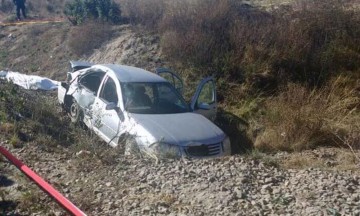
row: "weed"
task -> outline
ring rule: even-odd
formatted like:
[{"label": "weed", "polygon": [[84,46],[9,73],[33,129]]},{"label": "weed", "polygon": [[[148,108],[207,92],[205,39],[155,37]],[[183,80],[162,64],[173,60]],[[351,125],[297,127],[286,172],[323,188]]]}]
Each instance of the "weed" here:
[{"label": "weed", "polygon": [[279,195],[273,199],[272,202],[273,204],[277,205],[281,205],[288,206],[293,200],[294,202],[294,198],[292,197],[287,197],[283,195]]},{"label": "weed", "polygon": [[295,155],[291,157],[287,159],[286,159],[282,165],[284,168],[291,169],[304,169],[309,167],[316,168],[325,168],[324,162],[320,160],[309,156],[299,155]]},{"label": "weed", "polygon": [[279,161],[275,159],[275,158],[270,155],[268,155],[262,152],[257,149],[251,149],[253,150],[249,150],[246,155],[250,158],[254,160],[257,160],[262,162],[267,166],[275,167],[279,167]]},{"label": "weed", "polygon": [[0,126],[0,130],[1,134],[5,135],[6,136],[13,134],[15,129],[15,125],[12,123],[7,122],[3,122]]},{"label": "weed", "polygon": [[44,205],[44,196],[43,192],[38,190],[38,188],[35,188],[31,187],[25,192],[23,192],[20,198],[19,204],[17,207],[22,210],[28,212],[37,212],[41,211],[45,212],[49,212],[50,208],[50,206],[46,205]]},{"label": "weed", "polygon": [[22,144],[20,140],[16,134],[15,134],[11,137],[10,142],[10,144],[15,148],[21,148],[22,146]]},{"label": "weed", "polygon": [[170,206],[175,202],[176,202],[177,199],[176,196],[175,196],[171,194],[161,194],[159,199],[165,203],[166,205]]},{"label": "weed", "polygon": [[38,71],[39,69],[39,67],[37,65],[33,64],[32,63],[29,67],[30,72],[33,73]]},{"label": "weed", "polygon": [[8,196],[8,192],[3,189],[0,188],[0,197],[2,201],[5,201],[6,199],[7,194]]},{"label": "weed", "polygon": [[1,50],[0,53],[0,66],[2,67],[6,67],[8,59],[8,55],[9,55],[7,51],[8,50]]}]

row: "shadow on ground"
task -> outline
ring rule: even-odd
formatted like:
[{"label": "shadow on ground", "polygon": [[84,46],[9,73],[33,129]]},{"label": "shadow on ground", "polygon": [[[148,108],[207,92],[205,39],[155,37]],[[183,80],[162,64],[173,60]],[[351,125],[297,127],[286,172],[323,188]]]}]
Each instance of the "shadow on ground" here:
[{"label": "shadow on ground", "polygon": [[14,184],[14,181],[13,181],[7,177],[3,175],[0,175],[0,187],[6,187],[10,186]]},{"label": "shadow on ground", "polygon": [[247,137],[246,131],[248,127],[248,123],[243,119],[242,119],[235,115],[220,108],[217,116],[216,123],[229,137],[231,142],[231,146],[232,154],[236,154],[245,153],[252,149],[253,148],[253,144],[251,140]]},{"label": "shadow on ground", "polygon": [[15,208],[16,210],[17,204],[17,203],[12,201],[2,200],[4,201],[0,201],[0,215],[22,216],[21,215],[21,214],[14,213]]},{"label": "shadow on ground", "polygon": [[18,204],[19,203],[9,200],[7,200],[7,193],[9,192],[5,192],[2,188],[12,186],[14,183],[15,182],[4,175],[0,175],[0,215],[5,215],[18,216],[19,214],[14,213],[14,209],[15,211]]}]

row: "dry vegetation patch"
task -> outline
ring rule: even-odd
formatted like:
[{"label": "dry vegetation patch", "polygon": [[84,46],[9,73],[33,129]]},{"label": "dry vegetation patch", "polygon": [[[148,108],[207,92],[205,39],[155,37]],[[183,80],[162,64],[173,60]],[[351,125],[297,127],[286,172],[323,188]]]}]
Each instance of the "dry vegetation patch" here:
[{"label": "dry vegetation patch", "polygon": [[73,26],[70,31],[68,46],[72,52],[78,57],[86,56],[92,53],[104,43],[108,41],[111,37],[112,33],[112,29],[110,25],[105,23],[101,23],[93,21],[94,22],[89,22],[83,25],[77,26]]},{"label": "dry vegetation patch", "polygon": [[265,102],[265,113],[262,117],[262,123],[264,127],[264,131],[255,139],[255,147],[266,150],[285,150],[290,151],[307,149],[322,145],[328,145],[359,148],[360,115],[358,108],[360,101],[359,93],[354,89],[339,86],[344,77],[340,77],[331,84],[320,89],[308,90],[310,89],[292,83],[277,96]]},{"label": "dry vegetation patch", "polygon": [[360,18],[359,11],[340,1],[319,1],[313,2],[303,1],[268,10],[233,0],[220,1],[216,0],[206,1],[140,1],[124,1],[124,10],[133,24],[140,24],[160,33],[163,51],[174,62],[181,62],[181,68],[192,67],[196,69],[200,69],[197,75],[213,74],[247,84],[255,89],[272,90],[288,81],[306,83],[312,86],[324,83],[332,76],[340,73],[344,70],[354,73],[359,67],[359,24]]},{"label": "dry vegetation patch", "polygon": [[[359,99],[357,82],[359,79],[360,45],[360,13],[348,1],[318,1],[314,2],[304,1],[289,2],[275,7],[260,7],[233,0],[220,1],[216,0],[206,1],[128,1],[124,0],[124,10],[133,24],[139,24],[156,31],[161,34],[161,44],[163,52],[177,68],[186,70],[186,77],[202,77],[207,74],[215,74],[219,79],[219,97],[224,103],[223,107],[235,115],[227,115],[227,123],[236,122],[233,126],[238,129],[222,126],[228,134],[232,134],[235,143],[242,139],[245,127],[256,148],[263,150],[283,150],[292,151],[312,148],[322,145],[352,146],[359,147],[359,112],[358,107]],[[151,2],[161,9],[155,10],[144,10]],[[246,123],[237,127],[242,121]]]}]

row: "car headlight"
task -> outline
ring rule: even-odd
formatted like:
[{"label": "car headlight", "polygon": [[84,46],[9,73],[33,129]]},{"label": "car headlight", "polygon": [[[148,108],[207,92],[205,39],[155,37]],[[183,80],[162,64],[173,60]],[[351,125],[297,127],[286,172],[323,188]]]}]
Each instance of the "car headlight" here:
[{"label": "car headlight", "polygon": [[231,146],[230,139],[231,138],[227,137],[223,140],[222,145],[223,143],[223,149],[224,155],[231,155]]},{"label": "car headlight", "polygon": [[165,143],[161,142],[159,142],[151,145],[150,147],[155,155],[158,157],[163,158],[176,158],[181,157],[182,153],[180,147],[178,146]]}]

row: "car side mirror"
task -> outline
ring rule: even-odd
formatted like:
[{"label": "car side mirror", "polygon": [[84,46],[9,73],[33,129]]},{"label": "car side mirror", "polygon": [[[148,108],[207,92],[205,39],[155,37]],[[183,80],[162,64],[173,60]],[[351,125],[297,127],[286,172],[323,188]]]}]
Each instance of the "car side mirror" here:
[{"label": "car side mirror", "polygon": [[198,104],[198,109],[206,110],[210,110],[211,109],[209,104],[205,103],[202,103]]}]

